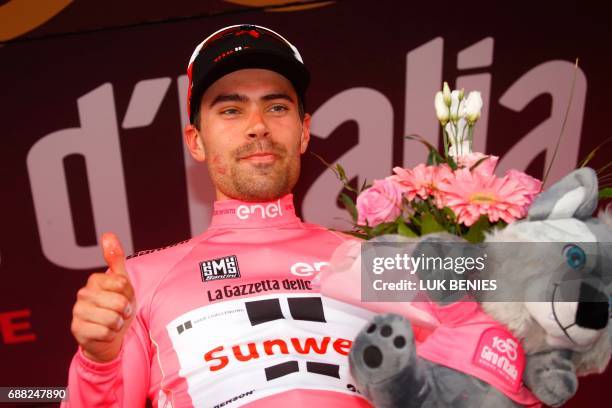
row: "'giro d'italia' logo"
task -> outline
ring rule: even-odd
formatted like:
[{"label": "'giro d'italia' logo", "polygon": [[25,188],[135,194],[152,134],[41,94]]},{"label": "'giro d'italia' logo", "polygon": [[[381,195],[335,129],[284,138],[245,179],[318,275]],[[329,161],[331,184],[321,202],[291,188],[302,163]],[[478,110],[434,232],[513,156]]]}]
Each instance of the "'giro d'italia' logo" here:
[{"label": "'giro d'italia' logo", "polygon": [[202,281],[205,282],[215,280],[226,279],[241,278],[236,255],[200,262],[200,268]]}]

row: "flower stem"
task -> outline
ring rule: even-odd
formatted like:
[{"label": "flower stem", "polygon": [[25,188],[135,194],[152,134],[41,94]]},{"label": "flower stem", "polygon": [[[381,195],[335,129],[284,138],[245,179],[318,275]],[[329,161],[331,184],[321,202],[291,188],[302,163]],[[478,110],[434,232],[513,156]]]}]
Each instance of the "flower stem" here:
[{"label": "flower stem", "polygon": [[600,174],[605,170],[612,165],[612,161],[609,162],[595,172],[597,172],[597,174]]},{"label": "flower stem", "polygon": [[569,115],[570,110],[572,103],[575,87],[576,79],[578,71],[578,57],[575,63],[574,75],[573,76],[568,103],[562,124],[561,130],[549,165],[545,173],[542,181],[542,185],[544,185],[551,170],[553,164],[555,160],[564,132]]},{"label": "flower stem", "polygon": [[468,135],[468,139],[469,143],[470,151],[473,151],[473,138],[474,128],[474,124],[470,124],[469,126]]},{"label": "flower stem", "polygon": [[448,157],[448,134],[446,130],[445,126],[442,126],[443,133],[444,151],[445,155],[445,159],[449,158]]}]

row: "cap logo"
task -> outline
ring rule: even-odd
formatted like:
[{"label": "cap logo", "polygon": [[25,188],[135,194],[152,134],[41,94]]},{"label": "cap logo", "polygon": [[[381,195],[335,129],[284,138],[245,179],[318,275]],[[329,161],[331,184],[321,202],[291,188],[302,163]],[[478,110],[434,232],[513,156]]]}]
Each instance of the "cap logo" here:
[{"label": "cap logo", "polygon": [[213,62],[217,63],[217,62],[226,57],[235,53],[246,49],[251,48],[251,47],[244,45],[246,46],[238,46],[231,50],[226,51],[222,53],[218,56],[214,58]]},{"label": "cap logo", "polygon": [[252,30],[244,30],[238,31],[234,34],[236,37],[244,34],[248,34],[257,39],[258,38],[260,37],[260,33],[255,30],[251,29]]}]

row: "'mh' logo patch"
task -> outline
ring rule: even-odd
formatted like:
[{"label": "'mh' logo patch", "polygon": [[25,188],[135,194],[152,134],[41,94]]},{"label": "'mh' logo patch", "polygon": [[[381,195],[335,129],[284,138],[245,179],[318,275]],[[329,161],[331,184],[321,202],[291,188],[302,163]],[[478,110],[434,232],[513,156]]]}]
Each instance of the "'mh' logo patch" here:
[{"label": "'mh' logo patch", "polygon": [[226,279],[241,278],[236,255],[200,262],[200,268],[202,281],[205,282],[215,280]]}]

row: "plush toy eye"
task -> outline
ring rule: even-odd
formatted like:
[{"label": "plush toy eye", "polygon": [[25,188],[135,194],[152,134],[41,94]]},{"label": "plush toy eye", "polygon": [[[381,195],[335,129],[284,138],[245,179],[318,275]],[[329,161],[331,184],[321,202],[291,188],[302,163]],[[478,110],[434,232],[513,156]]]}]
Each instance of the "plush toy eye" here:
[{"label": "plush toy eye", "polygon": [[571,244],[564,247],[563,252],[567,263],[571,268],[576,269],[580,268],[585,265],[586,259],[586,255],[582,249],[576,245]]}]

